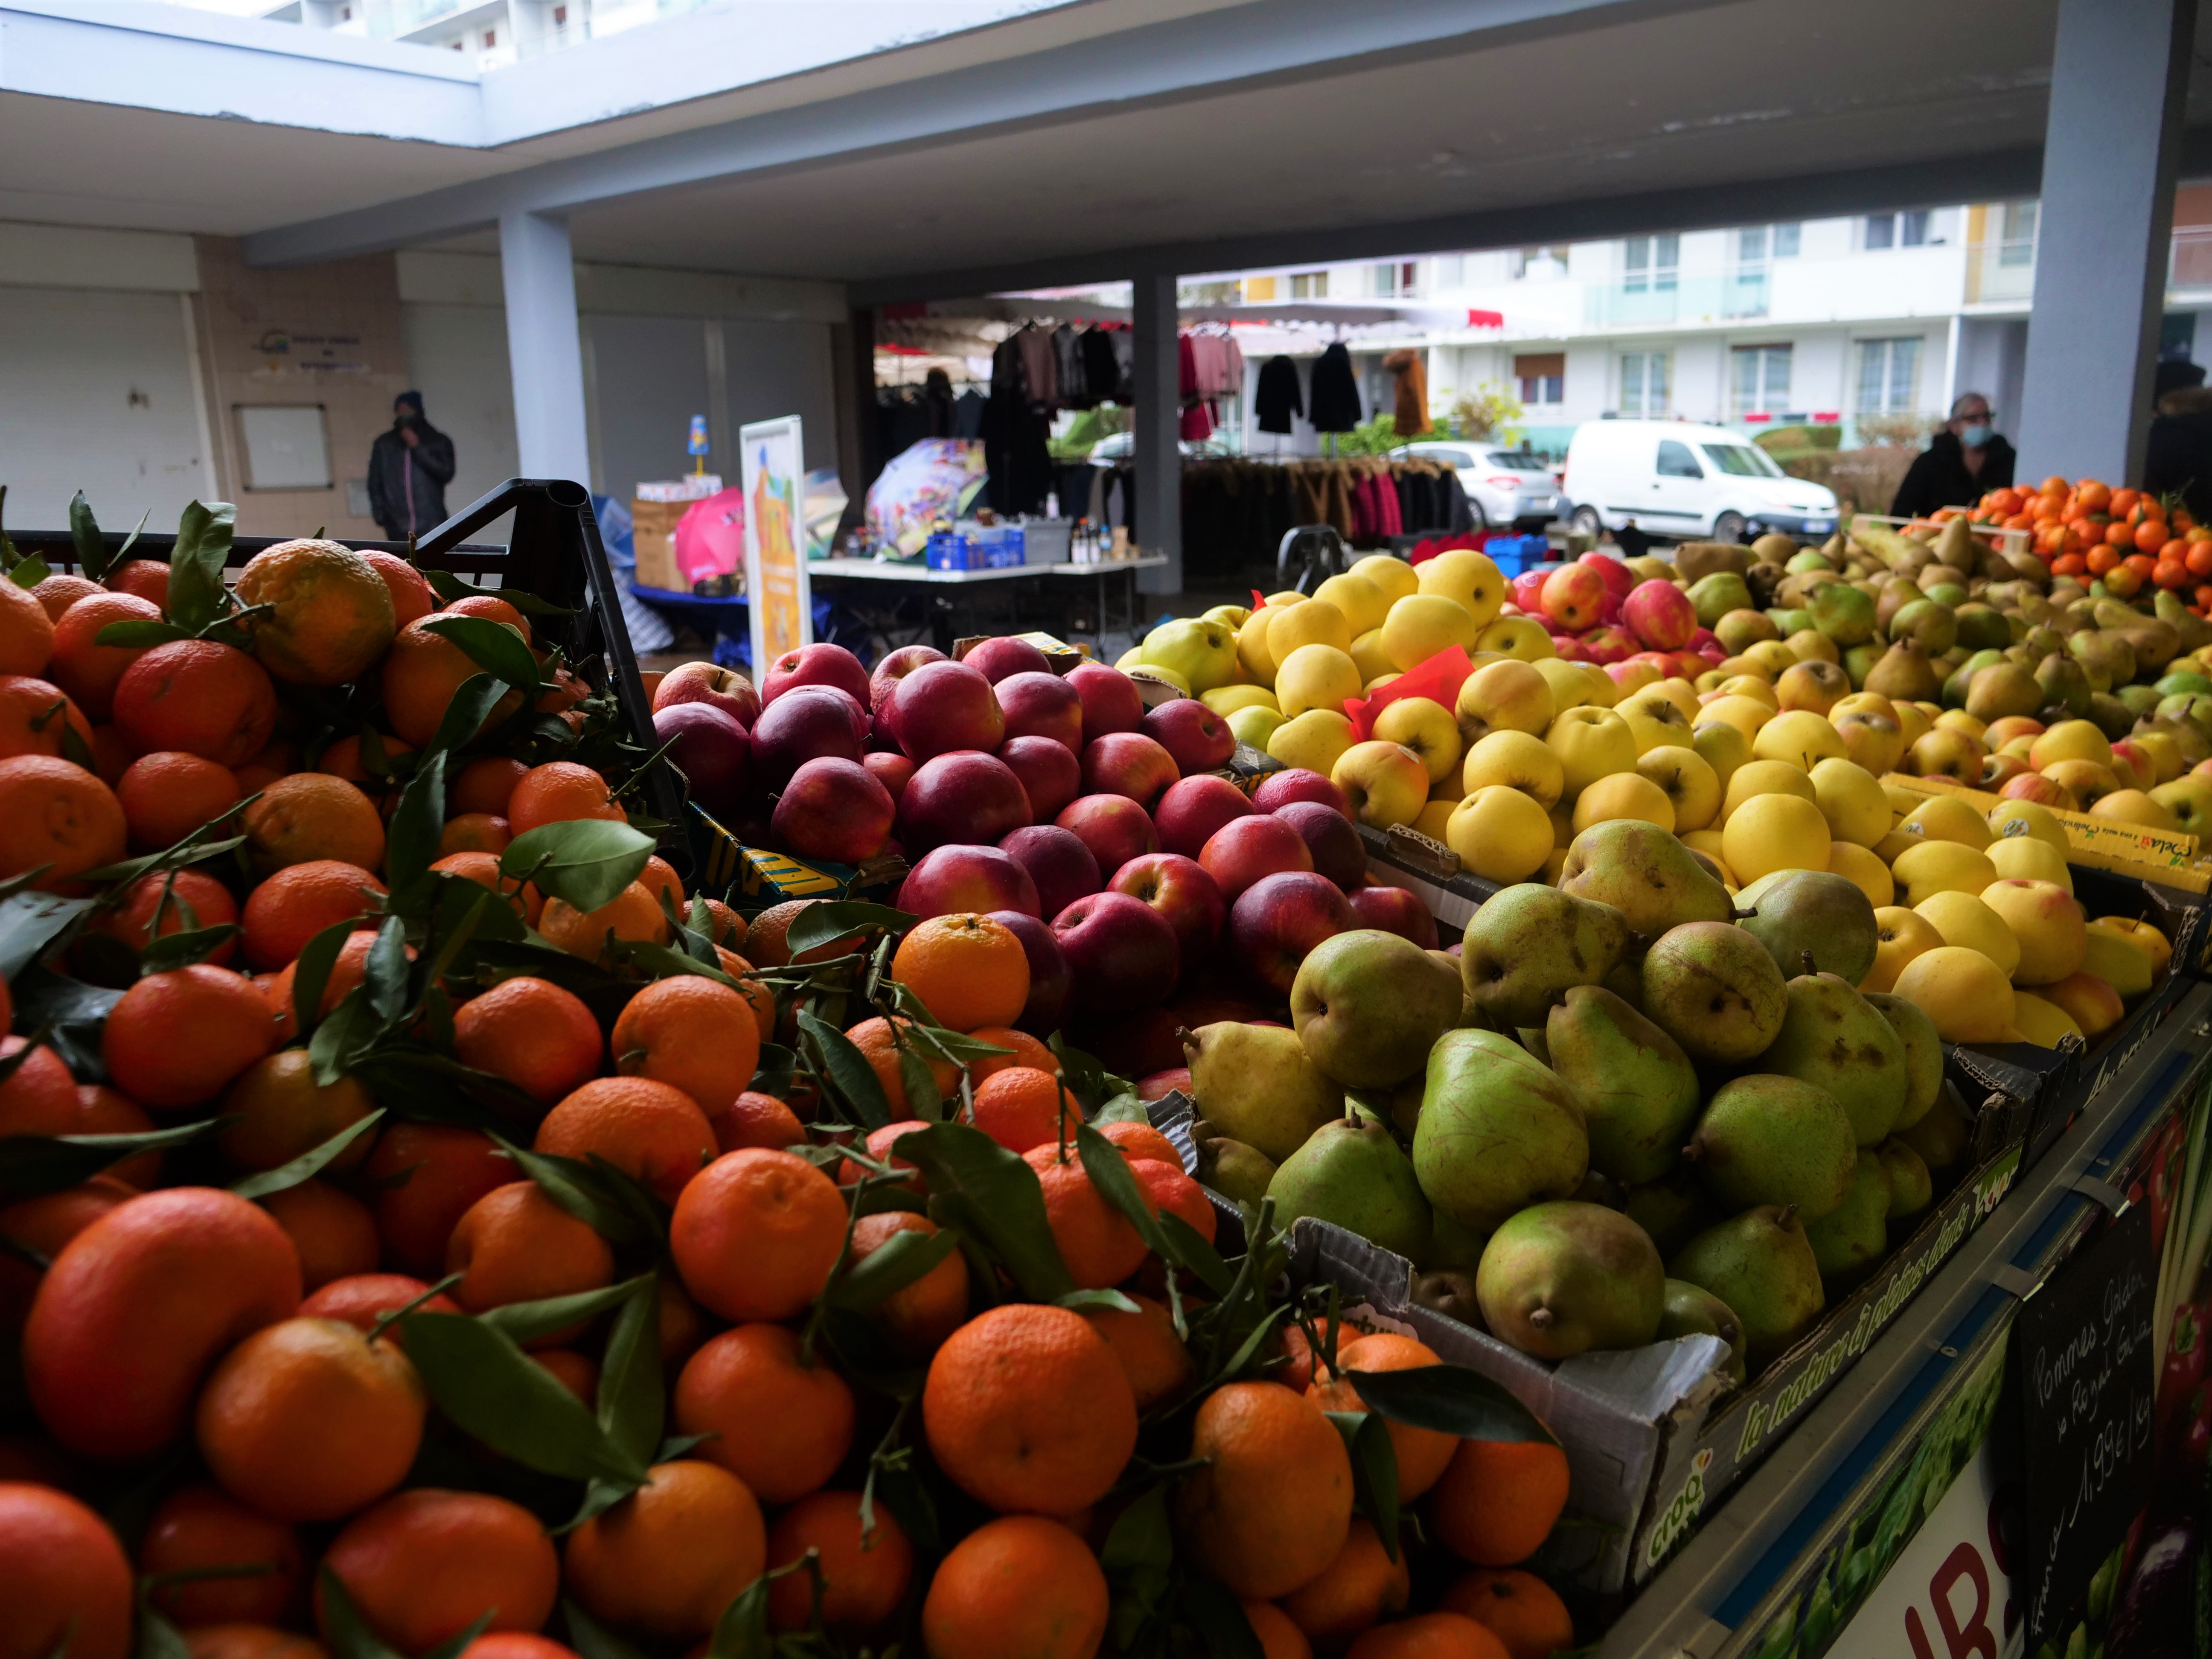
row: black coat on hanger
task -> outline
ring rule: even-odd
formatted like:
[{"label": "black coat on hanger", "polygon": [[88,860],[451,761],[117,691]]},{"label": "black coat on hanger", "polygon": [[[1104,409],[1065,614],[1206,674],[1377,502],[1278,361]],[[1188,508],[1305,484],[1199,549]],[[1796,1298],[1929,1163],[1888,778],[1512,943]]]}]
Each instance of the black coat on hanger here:
[{"label": "black coat on hanger", "polygon": [[1310,422],[1319,433],[1350,432],[1362,422],[1362,405],[1349,351],[1340,341],[1327,346],[1313,368],[1309,398]]}]

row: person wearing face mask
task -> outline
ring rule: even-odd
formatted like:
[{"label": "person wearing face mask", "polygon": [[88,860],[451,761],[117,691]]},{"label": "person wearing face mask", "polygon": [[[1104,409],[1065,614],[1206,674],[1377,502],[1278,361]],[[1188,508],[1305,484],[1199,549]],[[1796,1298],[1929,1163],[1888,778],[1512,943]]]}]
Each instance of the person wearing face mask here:
[{"label": "person wearing face mask", "polygon": [[392,428],[374,440],[367,473],[372,514],[391,541],[402,541],[424,533],[443,522],[447,515],[443,492],[456,473],[456,460],[452,438],[431,426],[424,416],[422,392],[410,389],[394,400]]},{"label": "person wearing face mask", "polygon": [[1989,399],[1980,392],[1966,392],[1954,401],[1948,421],[1912,464],[1892,501],[1889,514],[1900,518],[1923,518],[1943,507],[1971,507],[1986,492],[2013,484],[2016,454],[2009,442],[1994,431]]},{"label": "person wearing face mask", "polygon": [[2188,361],[2160,362],[2156,366],[2154,395],[2154,416],[2148,430],[2142,488],[2153,495],[2180,495],[2192,516],[2203,522],[2212,514],[2212,389],[2205,386],[2206,370]]}]

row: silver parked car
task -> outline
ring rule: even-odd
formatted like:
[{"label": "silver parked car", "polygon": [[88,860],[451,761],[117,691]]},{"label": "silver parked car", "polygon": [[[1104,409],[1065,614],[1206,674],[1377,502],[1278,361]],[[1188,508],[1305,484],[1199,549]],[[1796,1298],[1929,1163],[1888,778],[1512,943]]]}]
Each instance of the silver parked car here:
[{"label": "silver parked car", "polygon": [[1413,442],[1392,452],[1396,458],[1418,458],[1443,462],[1455,467],[1480,527],[1538,529],[1556,517],[1559,501],[1555,477],[1547,460],[1536,452],[1443,441]]}]

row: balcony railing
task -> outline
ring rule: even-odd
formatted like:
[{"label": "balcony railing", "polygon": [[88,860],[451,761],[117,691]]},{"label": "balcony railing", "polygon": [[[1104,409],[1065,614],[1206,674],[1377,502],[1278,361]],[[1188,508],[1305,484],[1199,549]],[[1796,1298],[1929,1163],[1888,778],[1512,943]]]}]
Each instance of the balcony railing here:
[{"label": "balcony railing", "polygon": [[2033,238],[1991,240],[1968,245],[1965,300],[1969,303],[2013,301],[2032,297],[2036,247]]},{"label": "balcony railing", "polygon": [[1625,329],[1763,317],[1769,308],[1769,272],[1753,267],[1716,276],[1684,277],[1671,274],[1592,287],[1585,291],[1585,323],[1593,328]]}]

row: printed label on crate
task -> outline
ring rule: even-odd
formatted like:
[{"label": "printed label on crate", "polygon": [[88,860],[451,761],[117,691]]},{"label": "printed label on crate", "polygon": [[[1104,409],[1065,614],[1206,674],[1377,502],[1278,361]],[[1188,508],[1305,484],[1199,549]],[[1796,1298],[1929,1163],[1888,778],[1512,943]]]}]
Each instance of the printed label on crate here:
[{"label": "printed label on crate", "polygon": [[[2201,895],[2212,890],[2212,872],[2197,866],[2198,837],[2181,832],[2168,832],[2105,820],[2066,809],[2047,808],[2065,829],[2069,842],[2068,862],[2130,874]],[[1898,787],[1925,798],[1946,793],[1963,799],[1984,815],[2006,802],[1998,796],[1959,785],[1949,780],[1891,773],[1881,779],[1885,787]]]},{"label": "printed label on crate", "polygon": [[1703,1448],[1694,1455],[1688,1478],[1662,1510],[1656,1527],[1646,1546],[1645,1565],[1656,1566],[1703,1512],[1706,1497],[1705,1475],[1717,1455],[1711,1448]]}]

